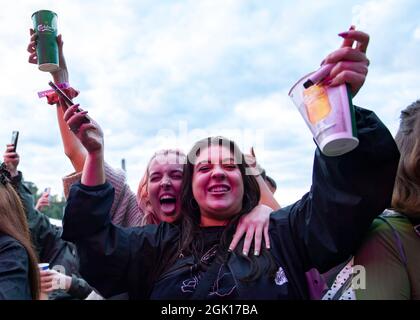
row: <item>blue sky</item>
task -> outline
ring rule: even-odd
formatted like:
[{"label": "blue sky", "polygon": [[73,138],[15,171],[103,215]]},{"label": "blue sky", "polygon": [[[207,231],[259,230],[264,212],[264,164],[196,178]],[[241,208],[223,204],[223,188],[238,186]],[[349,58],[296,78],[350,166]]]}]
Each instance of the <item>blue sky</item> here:
[{"label": "blue sky", "polygon": [[270,1],[231,0],[139,1],[7,1],[7,10],[0,11],[0,71],[0,107],[3,120],[0,129],[0,142],[9,143],[12,129],[21,133],[18,149],[25,178],[36,183],[41,188],[52,187],[52,194],[62,194],[61,177],[73,171],[63,152],[54,108],[36,96],[37,92],[48,87],[49,76],[27,62],[28,29],[31,25],[31,14],[40,9],[50,9],[58,13],[58,28],[63,37],[71,84],[82,92],[77,100],[101,125],[105,133],[105,158],[111,164],[119,168],[122,157],[126,159],[129,184],[134,191],[153,151],[167,147],[179,147],[187,152],[195,140],[214,134],[223,134],[235,139],[246,152],[254,144],[258,160],[278,184],[277,199],[284,206],[300,198],[310,187],[314,146],[310,133],[287,94],[291,86],[303,75],[316,69],[327,54],[339,47],[342,40],[337,34],[348,29],[353,22],[358,29],[368,32],[371,38],[367,53],[371,63],[366,83],[353,101],[357,105],[374,110],[395,135],[400,110],[419,98],[420,4],[415,0],[329,1]]}]

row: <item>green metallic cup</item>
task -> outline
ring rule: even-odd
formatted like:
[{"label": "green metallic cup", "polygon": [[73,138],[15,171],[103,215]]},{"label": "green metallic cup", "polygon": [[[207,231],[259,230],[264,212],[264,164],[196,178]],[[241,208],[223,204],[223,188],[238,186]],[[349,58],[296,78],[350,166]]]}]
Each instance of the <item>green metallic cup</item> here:
[{"label": "green metallic cup", "polygon": [[57,35],[57,14],[51,11],[47,10],[41,10],[33,13],[32,18],[34,29],[37,35],[37,48],[38,66],[39,70],[47,72],[51,72],[56,71],[59,67],[59,57],[57,41],[56,39]]}]

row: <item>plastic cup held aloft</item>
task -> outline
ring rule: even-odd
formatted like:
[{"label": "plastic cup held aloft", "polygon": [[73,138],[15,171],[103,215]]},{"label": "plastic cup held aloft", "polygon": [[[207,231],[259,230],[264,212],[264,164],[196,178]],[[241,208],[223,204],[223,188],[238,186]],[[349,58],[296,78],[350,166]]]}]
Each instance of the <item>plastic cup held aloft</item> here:
[{"label": "plastic cup held aloft", "polygon": [[316,83],[326,74],[328,74],[332,67],[331,65],[326,65],[318,71],[309,74],[301,78],[289,91],[289,95],[305,121],[322,153],[328,156],[338,156],[346,153],[356,148],[359,142],[357,135],[354,113],[350,92],[345,84],[333,87],[326,87]]},{"label": "plastic cup held aloft", "polygon": [[34,30],[37,35],[37,49],[36,49],[38,60],[38,66],[39,70],[47,72],[52,72],[58,70],[59,66],[59,57],[57,39],[56,41],[57,33],[57,14],[49,10],[40,10],[32,14],[32,18]]}]

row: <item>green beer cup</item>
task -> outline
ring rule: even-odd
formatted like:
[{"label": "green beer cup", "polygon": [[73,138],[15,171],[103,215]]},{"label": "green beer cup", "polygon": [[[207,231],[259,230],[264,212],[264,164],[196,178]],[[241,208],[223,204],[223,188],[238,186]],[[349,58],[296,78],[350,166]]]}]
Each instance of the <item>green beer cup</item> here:
[{"label": "green beer cup", "polygon": [[32,14],[32,19],[35,32],[37,35],[37,48],[38,66],[39,70],[47,72],[51,72],[56,71],[59,67],[59,60],[58,47],[56,38],[57,36],[57,14],[49,10],[41,10]]}]

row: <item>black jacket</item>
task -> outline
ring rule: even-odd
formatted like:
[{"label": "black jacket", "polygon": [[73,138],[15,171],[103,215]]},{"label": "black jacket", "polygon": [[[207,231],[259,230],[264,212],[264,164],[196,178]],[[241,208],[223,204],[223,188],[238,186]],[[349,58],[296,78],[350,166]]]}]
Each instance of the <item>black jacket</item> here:
[{"label": "black jacket", "polygon": [[[248,274],[250,267],[246,259],[234,253],[230,256],[223,272],[232,274],[236,293],[233,297],[241,299],[307,299],[308,295],[304,273],[315,266],[322,273],[341,262],[354,252],[374,218],[390,205],[394,182],[399,159],[399,153],[391,134],[373,112],[356,107],[356,117],[358,129],[359,146],[353,151],[339,157],[326,157],[317,149],[315,155],[311,190],[297,202],[272,214],[269,229],[272,255],[278,268],[275,282],[266,273],[250,284],[239,280]],[[79,184],[72,187],[65,212],[63,238],[75,242],[79,250],[82,275],[105,296],[127,291],[132,299],[162,298],[167,299],[183,299],[182,290],[167,292],[176,279],[192,262],[190,257],[180,258],[172,268],[173,272],[162,276],[154,283],[153,271],[158,267],[164,252],[176,250],[180,232],[180,227],[164,223],[137,228],[126,229],[112,225],[109,214],[113,198],[113,188],[108,182],[101,186],[89,187]],[[263,265],[267,262],[260,256],[257,261]]]},{"label": "black jacket", "polygon": [[4,234],[0,233],[0,300],[28,300],[32,299],[29,283],[29,259],[26,250],[18,241],[11,237]]},{"label": "black jacket", "polygon": [[31,238],[39,258],[40,262],[49,262],[51,268],[55,265],[62,265],[65,269],[67,275],[78,274],[78,259],[75,246],[71,243],[61,240],[62,229],[50,223],[49,218],[45,215],[35,209],[34,204],[33,196],[30,190],[24,185],[21,171],[17,176],[12,179],[12,182],[22,201],[26,215],[29,228],[31,234]]},{"label": "black jacket", "polygon": [[70,299],[74,298],[83,299],[93,290],[81,277],[79,271],[79,259],[75,245],[72,243],[65,241],[61,238],[62,228],[56,226],[51,224],[48,217],[35,209],[34,204],[33,196],[30,190],[24,185],[21,171],[18,175],[12,178],[12,183],[19,195],[22,201],[27,219],[28,225],[31,235],[31,239],[37,254],[40,262],[45,262],[50,264],[50,269],[56,266],[60,266],[60,271],[62,267],[67,275],[72,277],[72,284],[70,289],[67,293],[62,290],[56,290],[49,295],[50,299]]}]

